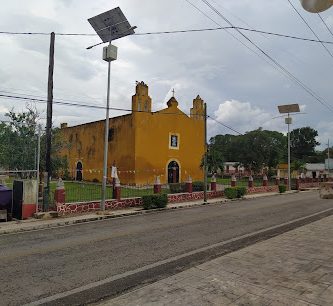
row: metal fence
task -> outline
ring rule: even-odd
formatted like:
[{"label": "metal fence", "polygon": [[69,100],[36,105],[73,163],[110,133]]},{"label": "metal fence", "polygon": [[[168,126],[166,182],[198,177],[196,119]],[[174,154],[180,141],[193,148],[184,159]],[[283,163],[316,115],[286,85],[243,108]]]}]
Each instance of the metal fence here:
[{"label": "metal fence", "polygon": [[[102,184],[100,183],[81,182],[71,181],[66,181],[64,182],[66,198],[66,203],[80,202],[97,201],[101,200],[102,188]],[[121,198],[141,197],[144,195],[150,195],[154,194],[153,186],[151,185],[130,186],[126,185],[121,185]],[[49,201],[50,205],[54,204],[54,194],[56,187],[57,182],[53,180],[50,184],[50,197]],[[108,184],[106,188],[106,199],[113,199],[113,186]],[[162,187],[162,193],[169,193],[169,189],[167,185]]]},{"label": "metal fence", "polygon": [[[81,202],[97,201],[101,200],[102,188],[102,184],[98,183],[79,181],[64,181],[66,199],[66,203]],[[154,194],[154,189],[153,185],[139,185],[135,186],[129,185],[121,185],[121,198],[126,198],[141,197],[145,195],[150,195]],[[222,190],[227,187],[231,186],[231,179],[223,179],[217,178],[217,190]],[[49,203],[50,207],[54,207],[54,193],[56,189],[57,181],[50,181],[50,194]],[[113,199],[113,186],[109,183],[106,188],[106,199]],[[241,186],[248,187],[248,179],[243,178],[236,181],[236,186]],[[262,178],[254,178],[253,185],[255,187],[263,186],[263,182]],[[162,192],[167,194],[172,192],[168,184],[162,186]],[[276,184],[275,179],[268,180],[268,185],[272,186]],[[184,187],[184,182],[182,185],[178,192],[185,192]],[[296,182],[292,181],[292,186],[296,186]],[[210,190],[210,184],[208,184],[208,190]],[[207,183],[211,183],[209,179]],[[283,184],[282,179],[280,184]]]}]

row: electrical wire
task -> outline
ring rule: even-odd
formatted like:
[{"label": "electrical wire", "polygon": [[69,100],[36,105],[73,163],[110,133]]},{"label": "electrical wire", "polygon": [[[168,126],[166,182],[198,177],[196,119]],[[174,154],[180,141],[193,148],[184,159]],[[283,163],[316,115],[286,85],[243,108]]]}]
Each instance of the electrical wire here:
[{"label": "electrical wire", "polygon": [[207,118],[209,118],[219,124],[240,135],[244,135],[242,133],[231,127],[225,124],[224,124],[211,116],[212,115],[207,115]]},{"label": "electrical wire", "polygon": [[[130,36],[141,36],[152,35],[175,34],[181,33],[204,32],[210,31],[229,30],[237,30],[247,31],[255,33],[292,39],[297,40],[317,43],[326,44],[333,44],[333,41],[322,40],[318,38],[319,39],[314,39],[302,37],[294,35],[285,34],[279,33],[260,30],[251,28],[232,26],[226,26],[224,27],[220,26],[218,27],[212,28],[192,29],[182,30],[162,31],[150,32],[136,33]],[[17,35],[50,35],[50,33],[40,32],[20,32],[0,31],[0,34]],[[55,33],[55,35],[64,36],[95,36],[98,34],[80,33]],[[202,13],[209,18],[209,16],[202,11]],[[193,5],[190,1],[185,0],[190,4]],[[218,24],[212,19],[211,19],[214,23]],[[196,6],[193,7],[197,8]]]},{"label": "electrical wire", "polygon": [[319,13],[317,13],[317,14],[321,20],[322,22],[325,26],[331,35],[333,36],[333,32],[331,30],[328,26],[327,24]]},{"label": "electrical wire", "polygon": [[[248,50],[256,55],[268,64],[271,65],[273,64],[269,62],[269,61],[256,51],[246,44],[235,35],[232,33],[227,30],[229,29],[226,29],[226,33],[227,33],[231,36],[241,44],[248,49]],[[205,16],[222,29],[224,28],[217,22],[213,19],[197,6],[190,1],[189,0],[185,0],[185,1]],[[237,28],[232,25],[229,27],[235,29]]]},{"label": "electrical wire", "polygon": [[[312,28],[300,13],[297,9],[291,2],[290,0],[287,0],[294,10],[306,25],[318,40],[320,40],[320,39],[313,29]],[[321,44],[330,56],[333,58],[333,55],[327,47],[322,43]]]},{"label": "electrical wire", "polygon": [[[106,110],[106,107],[102,106],[95,105],[91,105],[79,103],[65,102],[63,99],[62,101],[54,100],[53,103],[54,104],[69,106],[83,107],[95,109],[101,109]],[[15,95],[10,95],[0,94],[0,97],[8,99],[10,99],[28,101],[40,103],[46,103],[48,99],[45,99],[26,97]],[[207,118],[209,118],[221,125],[238,134],[242,135],[242,133],[241,133],[235,129],[221,122],[214,118],[210,115],[207,115]],[[136,111],[131,109],[119,108],[109,107],[110,110],[129,112],[134,112],[143,113],[148,111]],[[166,113],[162,113],[160,114],[167,115],[173,115],[188,116],[190,115],[183,112],[181,113],[176,113],[168,112]],[[159,111],[154,112],[159,114]],[[204,115],[200,115],[198,116],[202,116]]]},{"label": "electrical wire", "polygon": [[[237,32],[249,42],[266,57],[276,66],[276,68],[285,75],[296,84],[300,86],[304,90],[318,102],[332,112],[333,112],[333,107],[326,102],[320,97],[310,88],[302,82],[293,74],[283,66],[276,60],[261,48],[242,32],[238,29],[236,29]],[[217,9],[206,0],[200,0],[210,8],[226,22],[231,26],[233,26],[233,24]],[[189,0],[184,0],[187,1]]]}]

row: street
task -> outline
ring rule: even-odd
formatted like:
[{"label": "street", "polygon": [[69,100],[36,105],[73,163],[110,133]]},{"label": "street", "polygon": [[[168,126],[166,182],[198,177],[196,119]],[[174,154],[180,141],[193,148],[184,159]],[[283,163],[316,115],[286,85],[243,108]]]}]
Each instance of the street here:
[{"label": "street", "polygon": [[333,200],[320,200],[317,192],[306,192],[286,195],[281,195],[251,200],[230,202],[226,204],[202,206],[185,209],[164,211],[151,214],[94,222],[52,229],[5,235],[0,236],[0,257],[1,305],[20,305],[40,300],[49,296],[74,289],[95,282],[99,281],[180,255],[237,237],[329,209],[333,207]]}]

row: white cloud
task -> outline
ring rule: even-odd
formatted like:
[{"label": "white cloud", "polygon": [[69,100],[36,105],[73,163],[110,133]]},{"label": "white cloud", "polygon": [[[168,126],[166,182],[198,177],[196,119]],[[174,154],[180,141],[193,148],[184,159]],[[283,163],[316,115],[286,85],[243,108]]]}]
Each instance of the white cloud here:
[{"label": "white cloud", "polygon": [[[287,130],[282,118],[271,119],[278,116],[277,105],[298,102],[308,115],[295,116],[293,128],[304,126],[317,127],[320,137],[325,138],[333,134],[330,123],[332,114],[315,100],[259,56],[250,51],[224,31],[197,33],[137,36],[126,37],[115,42],[119,49],[117,61],[112,63],[111,80],[111,105],[117,107],[130,108],[136,80],[145,81],[149,86],[154,109],[163,108],[171,94],[170,89],[175,88],[180,108],[188,113],[194,99],[198,93],[207,103],[209,114],[215,113],[218,120],[242,132],[261,127],[268,129]],[[184,1],[116,0],[112,1],[102,0],[89,1],[75,0],[32,0],[28,1],[12,0],[2,2],[0,14],[0,26],[2,30],[17,31],[95,33],[86,19],[119,5],[132,25],[138,26],[136,33],[168,30],[201,28],[215,26],[210,20]],[[86,51],[87,46],[100,42],[98,37],[56,36],[54,92],[56,99],[70,99],[87,103],[105,105],[108,66],[101,59],[101,46]],[[49,40],[49,36],[10,36],[0,35],[0,66],[0,90],[11,87],[13,92],[25,92],[46,96]],[[333,101],[331,82],[332,61],[320,44],[309,43],[250,33],[246,33],[253,41],[314,91],[319,93],[327,101]],[[276,32],[308,37],[308,31],[286,3],[281,5],[280,1],[248,0],[239,1],[225,0],[219,9],[236,24]],[[54,120],[57,124],[64,120],[71,124],[104,118],[104,111],[54,105]],[[306,17],[313,27],[326,41],[330,37],[319,18],[311,14]],[[210,135],[229,131],[209,119],[208,126]],[[13,106],[21,110],[25,103],[0,99],[0,104],[9,110]],[[198,6],[220,23],[220,18],[198,0]],[[322,14],[330,27],[333,21],[329,13]],[[111,114],[118,115],[119,111]],[[43,103],[40,108],[45,109]]]},{"label": "white cloud", "polygon": [[1,105],[0,106],[0,114],[4,115],[6,113],[10,110],[9,109]]},{"label": "white cloud", "polygon": [[[224,124],[229,126],[242,133],[262,127],[262,128],[272,130],[280,130],[283,125],[279,122],[282,120],[273,120],[273,115],[265,110],[258,107],[254,106],[249,102],[242,102],[235,100],[227,100],[219,105],[218,109],[214,113],[216,120]],[[216,131],[220,131],[224,133],[235,133],[218,124],[220,123],[215,122],[215,124],[210,123],[211,127]]]},{"label": "white cloud", "polygon": [[316,131],[317,130],[319,135],[317,138],[318,142],[320,142],[320,144],[319,148],[321,149],[325,149],[327,147],[328,139],[330,142],[330,146],[333,146],[333,126],[332,121],[322,121],[321,123],[320,121],[316,127]]}]

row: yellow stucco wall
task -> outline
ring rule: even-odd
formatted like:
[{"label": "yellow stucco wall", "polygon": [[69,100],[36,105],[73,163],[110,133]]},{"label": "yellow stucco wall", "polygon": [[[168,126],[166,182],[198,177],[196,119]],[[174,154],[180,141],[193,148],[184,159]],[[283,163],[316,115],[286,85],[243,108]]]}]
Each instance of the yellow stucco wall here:
[{"label": "yellow stucco wall", "polygon": [[[133,113],[128,115],[110,119],[110,131],[113,136],[109,143],[108,170],[115,161],[121,183],[132,184],[153,184],[156,176],[160,175],[161,183],[167,183],[167,168],[170,161],[176,161],[179,165],[180,171],[180,182],[186,181],[189,175],[195,180],[203,180],[203,172],[200,165],[204,150],[204,133],[203,102],[199,96],[194,99],[190,117],[178,109],[178,103],[175,98],[171,98],[168,103],[168,107],[158,112],[151,113],[151,100],[148,94],[148,86],[141,82],[136,85],[136,93],[132,98],[132,107]],[[64,141],[69,145],[60,153],[67,156],[72,177],[75,177],[76,162],[81,161],[83,166],[83,180],[102,180],[104,133],[105,120],[95,122],[61,129]],[[178,148],[171,148],[170,143],[170,135],[178,135]]]}]

